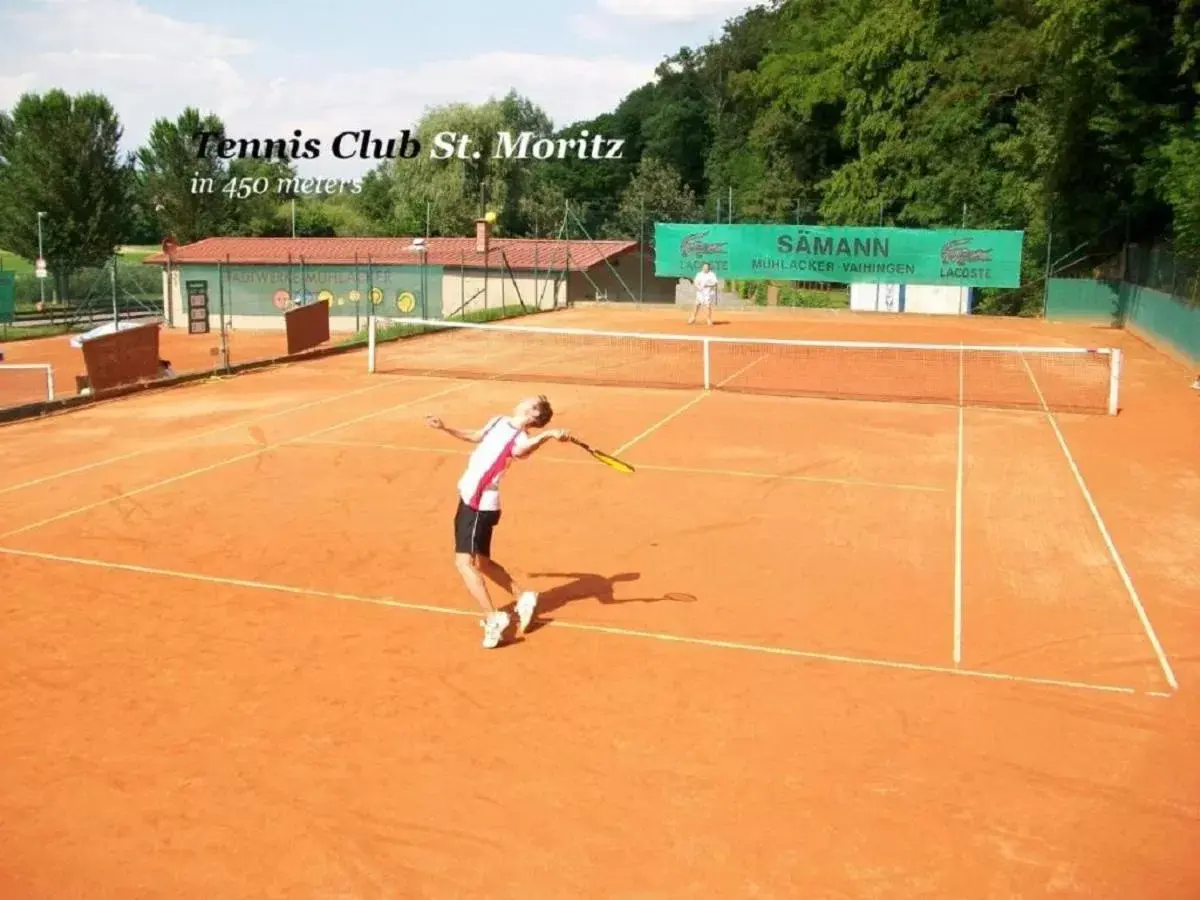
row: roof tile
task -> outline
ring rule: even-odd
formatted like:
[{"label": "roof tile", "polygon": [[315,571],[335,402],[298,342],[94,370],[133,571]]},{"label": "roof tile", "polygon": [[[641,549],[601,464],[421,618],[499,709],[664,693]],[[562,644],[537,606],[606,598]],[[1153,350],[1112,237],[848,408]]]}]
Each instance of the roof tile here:
[{"label": "roof tile", "polygon": [[[218,263],[276,265],[295,263],[334,265],[372,264],[385,265],[420,265],[422,255],[413,248],[414,238],[344,237],[271,238],[266,237],[214,237],[178,247],[174,260],[180,264],[214,264]],[[499,238],[492,236],[487,255],[477,253],[475,237],[433,237],[426,240],[428,264],[441,266],[502,269],[506,258],[509,267],[516,270],[557,269],[589,269],[637,247],[637,242],[606,240],[595,241],[515,238]],[[165,264],[166,254],[156,253],[143,260],[147,264]]]}]

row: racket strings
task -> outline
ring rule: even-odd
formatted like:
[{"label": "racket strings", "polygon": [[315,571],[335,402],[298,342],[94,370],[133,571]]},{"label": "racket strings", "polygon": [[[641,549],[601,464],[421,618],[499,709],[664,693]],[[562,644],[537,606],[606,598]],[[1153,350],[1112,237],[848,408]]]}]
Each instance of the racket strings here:
[{"label": "racket strings", "polygon": [[602,452],[592,450],[592,455],[600,462],[618,471],[628,473],[632,473],[634,470],[632,466],[616,458]]}]

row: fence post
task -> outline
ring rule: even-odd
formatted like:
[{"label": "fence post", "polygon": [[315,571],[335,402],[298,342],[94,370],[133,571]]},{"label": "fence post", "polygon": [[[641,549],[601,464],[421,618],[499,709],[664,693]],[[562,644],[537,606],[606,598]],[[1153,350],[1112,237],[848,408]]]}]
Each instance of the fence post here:
[{"label": "fence post", "polygon": [[109,260],[111,297],[114,330],[119,327],[119,312],[117,294],[117,285],[116,272],[117,258],[115,255]]},{"label": "fence post", "polygon": [[644,281],[645,259],[645,219],[644,198],[639,198],[639,243],[638,250],[639,278],[638,303],[644,303]]},{"label": "fence post", "polygon": [[218,262],[218,280],[220,335],[220,344],[219,355],[220,365],[223,370],[228,371],[230,366],[226,324],[225,285],[225,275],[229,266],[229,255],[227,254],[223,264]]},{"label": "fence post", "polygon": [[368,253],[368,303],[369,315],[373,320],[376,316],[376,305],[374,299],[374,281],[373,260],[372,256]]},{"label": "fence post", "polygon": [[166,271],[166,299],[167,305],[166,314],[167,324],[168,328],[174,328],[174,319],[173,264],[169,255],[168,257]]},{"label": "fence post", "polygon": [[[367,327],[368,333],[368,374],[374,374],[377,370],[377,323],[374,304],[370,295],[370,286],[368,286],[368,307],[367,311],[368,323]],[[368,282],[372,280],[370,256],[368,254]],[[356,255],[356,289],[358,282],[357,255]]]},{"label": "fence post", "polygon": [[1052,240],[1053,236],[1052,229],[1052,225],[1053,219],[1051,210],[1047,217],[1047,245],[1045,270],[1043,292],[1043,310],[1042,319],[1048,318],[1048,303],[1049,287],[1051,275],[1051,264]]}]

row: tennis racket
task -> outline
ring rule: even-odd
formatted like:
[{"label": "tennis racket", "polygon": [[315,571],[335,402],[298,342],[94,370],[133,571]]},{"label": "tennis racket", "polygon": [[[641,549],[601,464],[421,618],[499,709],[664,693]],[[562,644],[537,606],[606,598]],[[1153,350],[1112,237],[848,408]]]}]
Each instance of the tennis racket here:
[{"label": "tennis racket", "polygon": [[633,473],[635,470],[633,466],[606,453],[594,449],[585,443],[571,436],[568,441],[578,446],[590,454],[593,458],[615,470],[624,473]]}]

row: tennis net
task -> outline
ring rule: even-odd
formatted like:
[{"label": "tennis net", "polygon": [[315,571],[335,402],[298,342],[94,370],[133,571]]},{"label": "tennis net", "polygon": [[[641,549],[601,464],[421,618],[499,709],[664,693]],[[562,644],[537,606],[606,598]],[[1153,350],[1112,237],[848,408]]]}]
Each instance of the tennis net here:
[{"label": "tennis net", "polygon": [[780,395],[1116,414],[1121,351],[1106,348],[983,346],[735,338],[669,334],[646,334],[438,320],[392,319],[392,330],[402,333],[399,341],[369,344],[369,371],[485,379],[636,387],[700,389]]},{"label": "tennis net", "polygon": [[53,367],[47,364],[14,364],[0,363],[0,408],[7,408],[48,401],[54,399]]}]

